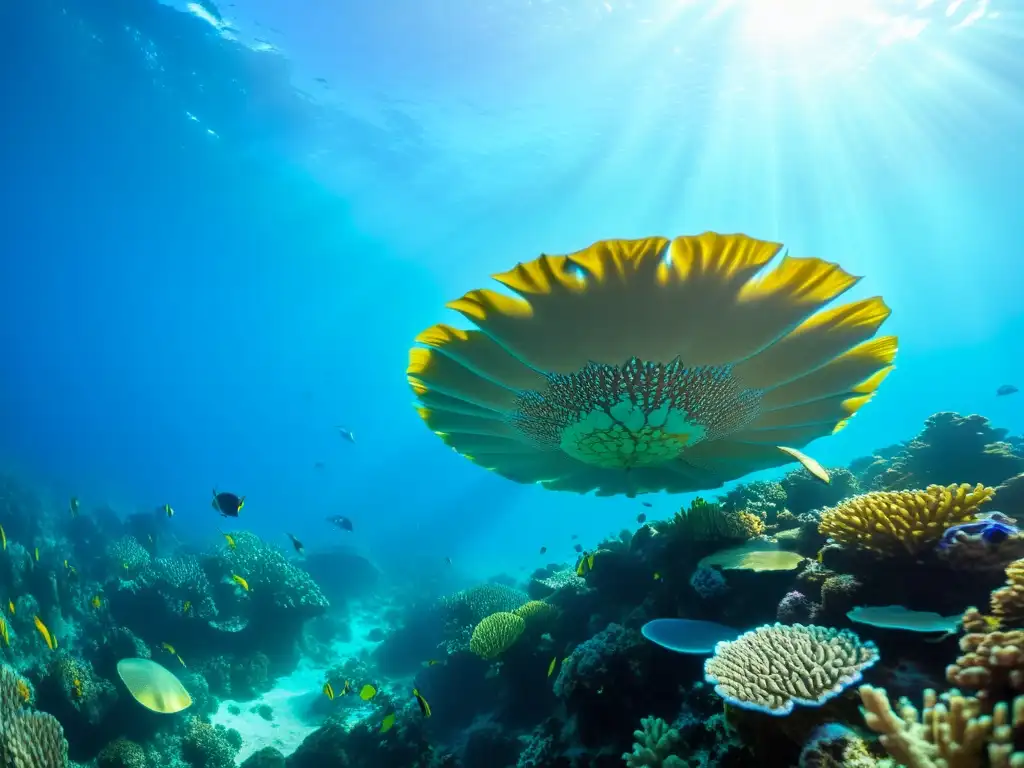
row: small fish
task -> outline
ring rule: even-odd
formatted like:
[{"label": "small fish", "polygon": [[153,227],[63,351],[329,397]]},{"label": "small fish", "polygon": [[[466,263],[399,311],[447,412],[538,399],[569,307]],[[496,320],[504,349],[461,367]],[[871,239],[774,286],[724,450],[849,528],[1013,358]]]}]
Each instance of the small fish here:
[{"label": "small fish", "polygon": [[655,572],[653,575],[653,580],[657,581],[662,579],[660,572]]},{"label": "small fish", "polygon": [[578,534],[572,534],[571,536],[571,540],[574,540],[578,539]]},{"label": "small fish", "polygon": [[336,428],[338,431],[340,436],[347,441],[352,443],[356,442],[354,434],[352,431],[343,426],[337,426]]},{"label": "small fish", "polygon": [[544,555],[547,551],[547,547],[545,546],[541,546],[539,552],[540,555]]},{"label": "small fish", "polygon": [[9,647],[10,645],[9,632],[6,621],[2,618],[0,618],[0,636],[3,639],[5,646]]},{"label": "small fish", "polygon": [[379,729],[379,733],[385,733],[391,729],[394,725],[396,720],[396,713],[393,710],[384,716]]},{"label": "small fish", "polygon": [[216,510],[220,512],[222,516],[229,517],[237,517],[244,506],[245,500],[245,496],[240,497],[231,493],[220,493],[214,488],[213,493],[212,507]]},{"label": "small fish", "polygon": [[996,396],[1005,396],[1014,394],[1020,391],[1016,386],[1009,384],[1004,384],[999,387],[996,391]]},{"label": "small fish", "polygon": [[830,476],[826,469],[818,462],[798,449],[782,446],[775,446],[780,450],[796,459],[811,475],[826,484],[830,484]]},{"label": "small fish", "polygon": [[163,642],[161,645],[169,654],[173,655],[177,655],[176,649],[169,643]]},{"label": "small fish", "polygon": [[332,685],[329,681],[324,684],[322,689],[323,693],[329,700],[333,700],[335,697],[335,693]]},{"label": "small fish", "polygon": [[123,561],[122,566],[126,573],[130,571],[130,567],[128,563]]},{"label": "small fish", "polygon": [[232,550],[236,549],[236,542],[233,536],[229,534],[221,532],[222,536],[226,539],[227,547]]},{"label": "small fish", "polygon": [[64,567],[68,572],[70,576],[77,576],[77,570],[72,564],[71,566],[66,558],[64,561]]},{"label": "small fish", "polygon": [[336,515],[326,518],[326,520],[340,529],[346,531],[353,532],[354,528],[353,524],[349,518],[340,515]]},{"label": "small fish", "polygon": [[295,550],[300,556],[305,556],[305,550],[303,545],[301,541],[296,538],[293,534],[287,532],[287,535],[290,539]]},{"label": "small fish", "polygon": [[588,570],[593,570],[595,557],[594,553],[590,553],[586,555]]},{"label": "small fish", "polygon": [[365,684],[361,689],[359,693],[359,696],[362,700],[367,701],[371,700],[377,693],[377,689],[373,686],[369,684]]},{"label": "small fish", "polygon": [[90,605],[95,609],[101,608],[102,604],[102,597],[98,594],[92,597],[90,601]]},{"label": "small fish", "polygon": [[346,695],[351,692],[351,688],[350,681],[346,679],[343,684],[341,695]]},{"label": "small fish", "polygon": [[435,659],[431,659],[423,662],[423,666],[427,667],[431,667],[440,664],[444,664],[444,662]]},{"label": "small fish", "polygon": [[316,461],[313,466],[316,471],[322,471],[326,469],[326,463],[322,461]]},{"label": "small fish", "polygon": [[36,562],[38,562],[40,558],[40,554],[39,549],[38,547],[35,547],[34,552],[34,558]]},{"label": "small fish", "polygon": [[577,543],[574,547],[575,552],[580,553],[582,553],[583,549],[582,545]]},{"label": "small fish", "polygon": [[50,650],[55,650],[57,646],[56,640],[42,621],[38,616],[34,616],[34,620],[35,626],[44,639]]},{"label": "small fish", "polygon": [[550,678],[553,674],[557,666],[558,661],[557,656],[551,659],[547,672],[547,677]]},{"label": "small fish", "polygon": [[19,679],[16,686],[18,694],[26,703],[30,701],[31,693],[27,683],[23,679]]},{"label": "small fish", "polygon": [[79,698],[83,696],[83,685],[81,679],[75,678],[72,683],[72,687],[74,692],[74,695]]},{"label": "small fish", "polygon": [[15,610],[15,605],[13,601],[14,600],[9,600],[8,604],[8,608],[11,615],[15,615],[16,611]]},{"label": "small fish", "polygon": [[2,548],[5,552],[7,548],[7,537],[2,525],[0,525],[0,542],[2,542]]},{"label": "small fish", "polygon": [[240,586],[247,592],[249,591],[249,586],[246,580],[242,577],[234,573],[231,577],[234,582]]},{"label": "small fish", "polygon": [[416,688],[414,688],[412,693],[416,699],[422,714],[426,718],[431,717],[432,711],[429,704]]},{"label": "small fish", "polygon": [[71,497],[69,505],[70,512],[72,517],[77,517],[79,513],[80,507],[80,503],[77,497]]},{"label": "small fish", "polygon": [[452,564],[452,558],[450,557],[446,557],[445,560],[446,565],[451,566]]},{"label": "small fish", "polygon": [[578,563],[575,571],[577,576],[582,577],[586,574],[587,553],[583,552],[581,557]]},{"label": "small fish", "polygon": [[650,502],[644,501],[640,503],[645,507],[650,508],[654,507],[652,506],[654,505]]},{"label": "small fish", "polygon": [[174,509],[168,504],[163,504],[163,510],[164,514],[169,518],[173,517],[175,513]]},{"label": "small fish", "polygon": [[183,615],[188,615],[191,613],[192,605],[191,600],[187,600],[183,602],[182,611]]},{"label": "small fish", "polygon": [[644,513],[639,513],[636,518],[637,522],[637,523],[641,524],[645,523],[647,519],[647,515]]}]

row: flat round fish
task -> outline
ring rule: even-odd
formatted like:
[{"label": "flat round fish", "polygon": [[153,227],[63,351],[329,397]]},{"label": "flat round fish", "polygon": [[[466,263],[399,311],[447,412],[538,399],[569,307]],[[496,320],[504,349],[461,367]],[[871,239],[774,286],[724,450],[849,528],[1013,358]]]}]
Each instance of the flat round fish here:
[{"label": "flat round fish", "polygon": [[652,642],[676,653],[701,655],[712,653],[717,643],[723,641],[733,641],[744,632],[713,622],[678,618],[654,619],[640,629],[644,637]]}]

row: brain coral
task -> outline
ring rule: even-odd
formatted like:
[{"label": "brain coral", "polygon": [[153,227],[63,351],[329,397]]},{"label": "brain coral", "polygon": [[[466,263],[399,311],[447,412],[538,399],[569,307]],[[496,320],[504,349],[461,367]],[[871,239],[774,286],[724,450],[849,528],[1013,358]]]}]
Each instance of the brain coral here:
[{"label": "brain coral", "polygon": [[524,631],[526,623],[523,618],[514,613],[508,612],[497,612],[483,619],[475,628],[470,639],[470,651],[485,659],[492,659],[496,658],[513,645]]},{"label": "brain coral", "polygon": [[979,507],[993,495],[994,489],[984,486],[963,484],[946,486],[931,485],[923,491],[873,492],[853,497],[822,512],[819,532],[841,544],[857,547],[890,556],[904,552],[914,555],[934,546],[949,527],[974,520],[979,511]]},{"label": "brain coral", "polygon": [[705,662],[705,680],[715,685],[715,691],[729,703],[742,708],[774,715],[785,715],[791,712],[796,704],[819,706],[861,679],[862,671],[878,661],[879,655],[874,643],[862,642],[853,632],[814,626],[776,624],[749,631],[733,641],[721,642],[716,646],[714,656]]}]

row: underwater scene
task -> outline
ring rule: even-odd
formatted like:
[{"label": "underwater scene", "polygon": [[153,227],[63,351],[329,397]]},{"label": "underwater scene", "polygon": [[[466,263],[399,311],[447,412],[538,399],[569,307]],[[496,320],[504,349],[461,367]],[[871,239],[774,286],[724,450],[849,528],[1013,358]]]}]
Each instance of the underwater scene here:
[{"label": "underwater scene", "polygon": [[378,3],[265,0],[6,0],[0,4],[0,290],[0,768],[1024,768],[1024,264],[1018,232],[1024,203],[1024,3],[1012,0],[398,0]]}]

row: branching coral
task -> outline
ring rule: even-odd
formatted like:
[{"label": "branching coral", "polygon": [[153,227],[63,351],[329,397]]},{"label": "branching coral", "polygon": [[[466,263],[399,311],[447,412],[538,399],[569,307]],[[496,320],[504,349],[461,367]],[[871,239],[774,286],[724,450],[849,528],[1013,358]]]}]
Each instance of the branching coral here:
[{"label": "branching coral", "polygon": [[819,528],[821,533],[844,545],[857,547],[890,556],[903,552],[915,555],[935,545],[950,526],[975,520],[979,507],[993,495],[994,491],[991,487],[963,485],[933,486],[921,491],[873,492],[850,498],[836,506],[823,511]]},{"label": "branching coral", "polygon": [[102,749],[97,757],[97,768],[148,768],[148,762],[145,751],[140,745],[135,742],[122,738],[118,738],[108,744]]},{"label": "branching coral", "polygon": [[578,575],[574,569],[569,568],[552,572],[549,576],[541,579],[535,579],[535,583],[544,587],[546,592],[551,593],[557,592],[564,589],[568,591],[577,593],[585,591],[589,588],[586,580]]},{"label": "branching coral", "polygon": [[107,555],[118,573],[133,576],[141,569],[150,564],[151,557],[148,551],[132,536],[124,536],[108,545]]},{"label": "branching coral", "polygon": [[1001,698],[1009,692],[1024,692],[1024,630],[1019,629],[997,630],[993,621],[972,607],[964,615],[962,621],[965,631],[960,640],[961,655],[946,669],[947,681],[960,687],[979,690],[979,699],[987,702]]},{"label": "branching coral", "polygon": [[255,535],[247,531],[234,534],[235,547],[226,549],[221,556],[225,562],[227,574],[242,576],[248,583],[250,596],[263,604],[279,609],[295,610],[300,609],[311,615],[321,614],[328,606],[328,601],[317,584],[308,573],[291,563],[279,549],[268,545]]},{"label": "branching coral", "polygon": [[991,596],[991,606],[992,614],[1000,619],[1004,626],[1017,626],[1024,625],[1024,558],[1010,563],[1005,570],[1007,578],[1006,585],[994,591]]},{"label": "branching coral", "polygon": [[525,630],[526,621],[515,613],[507,612],[497,612],[483,619],[473,631],[470,641],[470,650],[477,655],[488,660],[497,658],[515,643]]},{"label": "branching coral", "polygon": [[885,690],[863,685],[859,690],[865,713],[865,722],[870,729],[879,734],[881,744],[901,765],[911,768],[1016,768],[1024,764],[1024,752],[1013,752],[1013,732],[1024,724],[1024,697],[1015,698],[1012,708],[1004,702],[996,706],[991,716],[984,715],[982,706],[977,699],[951,691],[940,699],[934,690],[925,690],[923,711],[919,713],[906,699],[901,700],[898,711],[894,711]]},{"label": "branching coral", "polygon": [[50,673],[68,702],[76,709],[83,713],[90,723],[97,724],[117,699],[116,690],[111,683],[97,676],[91,664],[86,660],[71,656],[62,650],[50,666]]},{"label": "branching coral", "polygon": [[862,672],[878,660],[880,654],[872,642],[862,642],[853,632],[814,626],[776,624],[746,632],[734,641],[719,642],[713,657],[705,661],[705,680],[715,685],[715,691],[729,703],[742,708],[774,715],[788,715],[796,704],[819,706],[861,679]]},{"label": "branching coral", "polygon": [[28,711],[23,708],[29,697],[27,685],[11,667],[2,664],[0,668],[0,764],[9,768],[64,768],[67,764],[67,745],[62,728],[58,721],[48,714]]},{"label": "branching coral", "polygon": [[[211,585],[197,558],[190,556],[155,560],[141,572],[137,580],[140,587],[153,590],[163,602],[169,612],[176,615],[207,620],[216,618],[218,612],[212,596]],[[185,611],[186,603],[190,608]]]},{"label": "branching coral", "polygon": [[641,720],[641,729],[634,732],[635,741],[632,752],[622,755],[627,768],[684,768],[688,764],[674,753],[680,745],[681,737],[678,731],[660,718],[652,716]]}]

